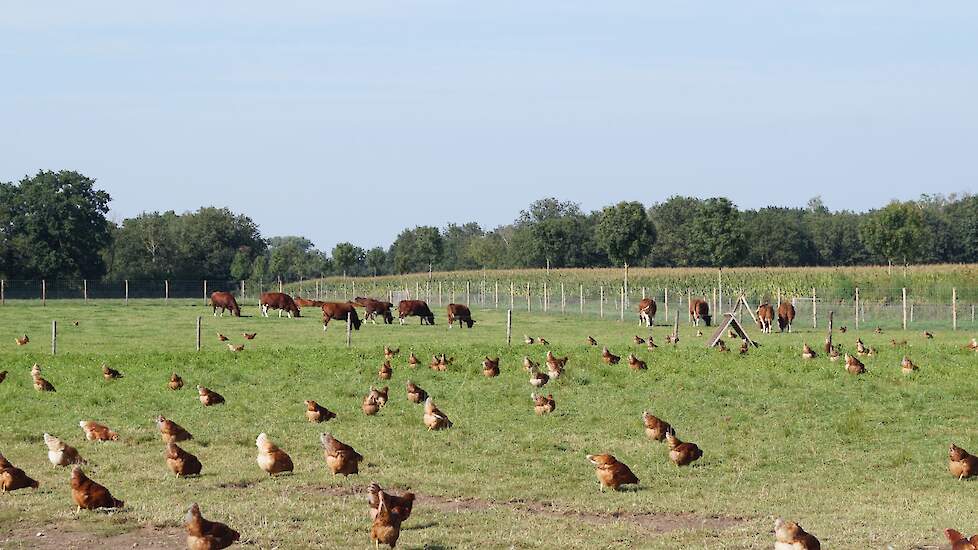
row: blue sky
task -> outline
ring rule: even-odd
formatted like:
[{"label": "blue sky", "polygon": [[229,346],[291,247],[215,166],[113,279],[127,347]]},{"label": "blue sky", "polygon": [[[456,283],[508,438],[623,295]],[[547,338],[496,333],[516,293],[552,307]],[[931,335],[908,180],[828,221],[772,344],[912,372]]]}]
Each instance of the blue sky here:
[{"label": "blue sky", "polygon": [[781,2],[723,2],[260,2],[148,3],[114,2],[37,2],[6,5],[0,23],[0,180],[15,180],[41,169],[75,169],[95,178],[114,198],[112,216],[117,220],[150,210],[191,210],[203,205],[226,206],[255,218],[265,235],[304,234],[324,249],[346,239],[364,246],[387,244],[406,226],[476,220],[488,228],[512,221],[529,202],[548,195],[576,201],[589,210],[627,198],[650,204],[675,194],[728,196],[744,209],[770,204],[801,205],[818,193],[831,208],[865,209],[923,193],[973,192],[978,144],[978,4],[971,2]]}]

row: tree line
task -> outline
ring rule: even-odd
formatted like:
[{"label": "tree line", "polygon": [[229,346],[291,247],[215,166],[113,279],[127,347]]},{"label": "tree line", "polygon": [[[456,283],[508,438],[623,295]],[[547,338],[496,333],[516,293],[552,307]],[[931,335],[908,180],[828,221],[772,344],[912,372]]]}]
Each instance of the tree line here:
[{"label": "tree line", "polygon": [[73,171],[41,171],[18,182],[0,182],[0,277],[11,279],[59,278],[120,280],[129,279],[293,280],[333,275],[379,275],[415,272],[505,268],[641,266],[707,267],[758,266],[840,266],[887,263],[978,263],[978,196],[925,196],[913,201],[896,201],[865,212],[830,211],[817,196],[805,208],[771,207],[742,211],[726,197],[701,198],[678,196],[651,205],[629,200],[586,213],[577,203],[547,197],[532,203],[511,223],[487,230],[474,221],[442,227],[420,226],[402,229],[390,246],[365,249],[347,241],[327,251],[317,249],[312,241],[302,236],[263,237],[253,219],[225,208],[203,207],[193,212],[147,212],[115,224],[107,219],[111,197],[90,178]]}]

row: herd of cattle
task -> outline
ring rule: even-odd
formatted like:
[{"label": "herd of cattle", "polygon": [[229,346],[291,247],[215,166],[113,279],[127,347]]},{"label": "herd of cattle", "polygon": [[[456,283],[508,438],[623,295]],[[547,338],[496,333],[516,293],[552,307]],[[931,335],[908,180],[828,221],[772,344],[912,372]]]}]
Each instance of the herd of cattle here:
[{"label": "herd of cattle", "polygon": [[[359,330],[363,322],[368,320],[376,324],[376,318],[380,317],[385,324],[393,324],[392,303],[367,297],[357,297],[354,301],[339,302],[311,300],[278,292],[268,292],[260,294],[259,307],[262,315],[268,317],[269,310],[279,310],[280,316],[283,311],[290,317],[301,317],[301,308],[320,308],[322,313],[323,331],[327,329],[329,322],[334,319],[348,322],[354,330]],[[402,300],[397,304],[399,322],[403,325],[407,317],[419,317],[421,324],[435,325],[435,316],[426,302],[422,300]],[[228,312],[235,316],[240,316],[240,308],[233,294],[225,291],[216,291],[211,294],[211,306],[215,316]],[[474,323],[470,309],[466,305],[452,303],[447,306],[447,320],[450,329],[456,322],[471,329]],[[362,321],[355,308],[362,308],[364,312]]]}]

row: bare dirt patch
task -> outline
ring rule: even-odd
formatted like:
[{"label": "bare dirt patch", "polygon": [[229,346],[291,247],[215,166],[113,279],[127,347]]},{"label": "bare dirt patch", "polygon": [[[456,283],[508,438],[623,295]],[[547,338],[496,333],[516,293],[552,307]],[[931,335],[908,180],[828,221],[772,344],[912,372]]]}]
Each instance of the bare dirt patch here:
[{"label": "bare dirt patch", "polygon": [[[521,500],[497,501],[475,498],[451,498],[416,493],[416,506],[433,509],[447,513],[485,511],[500,508],[507,508],[559,520],[577,521],[597,525],[603,525],[619,522],[629,523],[651,532],[662,533],[679,530],[722,530],[744,524],[748,520],[741,518],[718,516],[702,516],[690,513],[643,513],[623,512],[601,513],[564,509],[557,507],[553,503]],[[366,495],[366,487],[354,486],[344,487],[321,486],[308,488],[313,491],[343,497]]]},{"label": "bare dirt patch", "polygon": [[0,533],[0,550],[24,548],[47,550],[90,549],[99,548],[131,548],[180,549],[186,548],[186,532],[183,528],[143,526],[124,533],[105,535],[100,535],[75,528],[74,526],[62,524],[45,526],[37,528],[18,528],[8,533]]}]

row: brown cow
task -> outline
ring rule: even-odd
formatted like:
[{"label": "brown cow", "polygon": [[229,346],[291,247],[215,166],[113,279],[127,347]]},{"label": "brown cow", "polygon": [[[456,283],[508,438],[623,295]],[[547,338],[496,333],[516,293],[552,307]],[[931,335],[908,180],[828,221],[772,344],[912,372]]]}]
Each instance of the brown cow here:
[{"label": "brown cow", "polygon": [[472,328],[472,325],[476,322],[472,318],[470,309],[466,306],[462,304],[455,304],[453,303],[448,305],[447,310],[447,316],[449,328],[452,328],[455,321],[458,321],[461,329],[463,322],[466,324],[467,328]]},{"label": "brown cow", "polygon": [[385,324],[392,324],[393,318],[391,311],[393,304],[389,302],[374,299],[367,297],[357,297],[354,301],[355,305],[363,307],[365,311],[364,316],[364,321],[369,320],[376,324],[375,317],[378,313],[382,316]]},{"label": "brown cow", "polygon": [[286,311],[289,317],[300,317],[300,311],[292,297],[287,294],[276,292],[261,293],[259,302],[262,315],[267,318],[269,309],[278,309],[280,318],[282,311]]},{"label": "brown cow", "polygon": [[411,316],[419,316],[422,324],[427,323],[434,326],[434,315],[425,301],[419,300],[401,300],[398,305],[399,318],[400,324],[404,325],[404,318]]},{"label": "brown cow", "polygon": [[756,313],[758,324],[763,333],[771,333],[772,329],[772,325],[775,314],[774,308],[767,302],[765,302],[758,306]]},{"label": "brown cow", "polygon": [[354,330],[359,330],[362,323],[358,316],[353,302],[325,302],[321,305],[323,316],[323,330],[326,331],[328,323],[332,319],[337,319],[344,320],[351,324]]},{"label": "brown cow", "polygon": [[235,317],[240,317],[240,309],[232,293],[223,291],[216,291],[211,294],[211,303],[213,310],[214,316],[217,316],[217,309],[221,308],[221,316],[223,317],[225,310],[230,311]]},{"label": "brown cow", "polygon": [[300,308],[311,307],[319,308],[326,302],[318,300],[312,300],[296,296],[294,299],[295,304]]},{"label": "brown cow", "polygon": [[698,326],[701,319],[704,321],[706,326],[710,326],[712,318],[709,311],[709,304],[703,299],[698,298],[691,301],[689,305],[689,314],[694,326]]},{"label": "brown cow", "polygon": [[790,334],[791,332],[791,324],[795,316],[795,309],[791,302],[782,302],[778,307],[777,316],[778,314],[779,329],[783,333],[786,327]]},{"label": "brown cow", "polygon": [[640,324],[650,327],[654,324],[655,315],[657,310],[657,304],[653,298],[643,298],[639,303],[638,308]]}]

